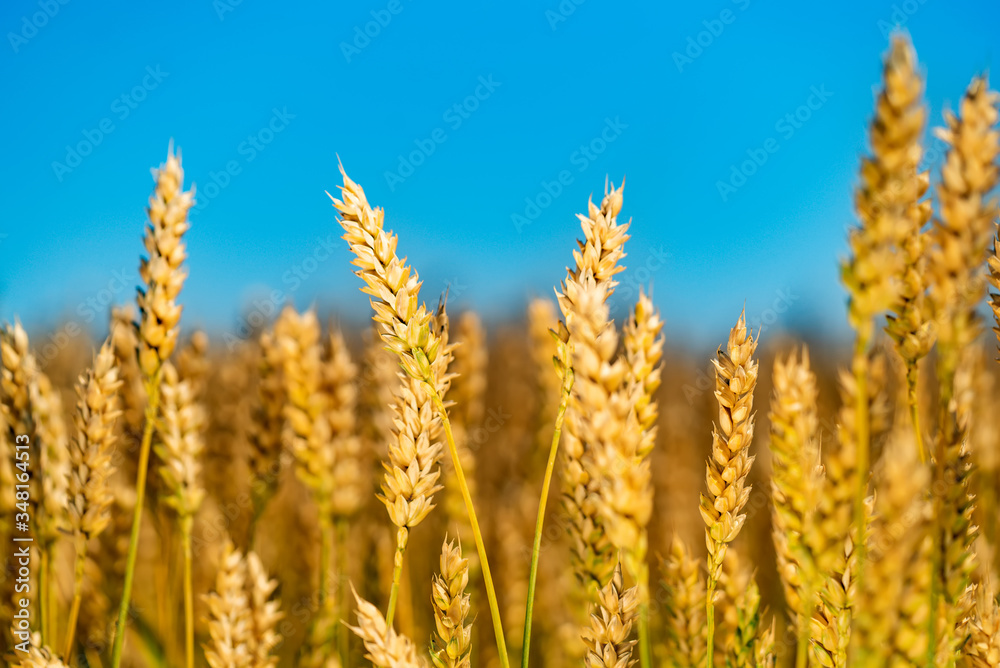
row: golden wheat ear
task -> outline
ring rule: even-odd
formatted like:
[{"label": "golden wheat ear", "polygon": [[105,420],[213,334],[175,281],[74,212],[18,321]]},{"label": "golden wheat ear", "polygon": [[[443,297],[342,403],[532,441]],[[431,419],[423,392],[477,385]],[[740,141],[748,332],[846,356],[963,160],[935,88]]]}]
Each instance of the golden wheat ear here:
[{"label": "golden wheat ear", "polygon": [[584,631],[583,638],[587,648],[585,664],[588,668],[617,668],[631,665],[633,649],[636,642],[632,637],[632,625],[636,618],[639,604],[638,593],[635,587],[625,589],[620,565],[616,565],[610,580],[599,592],[598,602],[592,615],[590,628]]},{"label": "golden wheat ear", "polygon": [[352,587],[357,606],[357,625],[348,627],[363,641],[366,653],[365,658],[378,668],[423,668],[424,663],[420,658],[416,647],[410,639],[391,628],[376,607],[358,595]]},{"label": "golden wheat ear", "polygon": [[468,619],[470,608],[470,596],[466,591],[469,581],[469,561],[463,557],[460,545],[446,539],[443,544],[440,559],[440,572],[433,577],[431,593],[435,623],[436,633],[431,642],[431,654],[434,665],[440,668],[469,668],[471,664],[470,654],[471,650],[472,624]]}]

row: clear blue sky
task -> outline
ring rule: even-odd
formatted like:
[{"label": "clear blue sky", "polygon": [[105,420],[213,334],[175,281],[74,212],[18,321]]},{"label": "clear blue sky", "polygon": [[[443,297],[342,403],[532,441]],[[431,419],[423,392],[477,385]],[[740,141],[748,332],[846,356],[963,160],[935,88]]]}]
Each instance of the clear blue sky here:
[{"label": "clear blue sky", "polygon": [[[844,329],[843,298],[836,267],[852,217],[851,200],[890,25],[901,23],[912,36],[927,79],[933,123],[960,98],[971,76],[991,66],[1000,45],[1000,2],[928,0],[801,3],[750,0],[660,3],[595,0],[490,3],[369,0],[347,3],[287,3],[228,0],[162,3],[7,0],[0,9],[3,138],[0,176],[5,198],[0,244],[0,318],[19,316],[31,327],[52,326],[63,318],[103,327],[102,301],[132,299],[151,169],[163,160],[170,138],[182,149],[187,178],[197,184],[199,204],[189,236],[190,278],[183,294],[186,324],[231,332],[244,303],[270,290],[366,318],[367,310],[325,191],[336,189],[338,155],[401,238],[400,247],[425,278],[424,297],[431,300],[450,283],[453,304],[500,317],[515,312],[532,294],[549,294],[569,263],[588,195],[600,197],[606,177],[626,181],[624,213],[634,219],[622,297],[641,279],[649,280],[675,341],[719,341],[745,302],[750,316],[802,327]],[[768,159],[738,187],[720,194],[720,181],[732,185],[732,168],[753,156]]]}]

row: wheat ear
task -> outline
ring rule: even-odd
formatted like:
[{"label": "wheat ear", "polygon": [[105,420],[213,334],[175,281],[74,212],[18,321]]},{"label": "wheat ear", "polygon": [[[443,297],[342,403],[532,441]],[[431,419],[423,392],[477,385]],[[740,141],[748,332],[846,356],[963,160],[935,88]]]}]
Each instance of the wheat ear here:
[{"label": "wheat ear", "polygon": [[153,429],[158,413],[161,370],[176,346],[181,309],[176,301],[186,278],[186,272],[182,267],[187,254],[182,239],[188,229],[187,214],[194,202],[193,191],[182,191],[183,177],[180,154],[175,155],[171,144],[166,163],[158,170],[154,170],[156,185],[147,210],[149,218],[143,243],[149,256],[140,259],[140,276],[146,287],[138,290],[137,301],[141,315],[137,324],[139,366],[148,399],[145,408],[145,421],[139,455],[136,488],[137,499],[135,507],[123,588],[112,655],[112,668],[119,668],[121,664],[136,561],[146,488],[146,480]]},{"label": "wheat ear", "polygon": [[716,398],[719,406],[718,423],[713,430],[712,452],[708,461],[706,475],[707,493],[701,496],[700,511],[706,526],[706,542],[708,550],[706,596],[707,646],[706,666],[713,667],[714,623],[714,597],[727,547],[738,535],[746,518],[742,511],[750,495],[750,488],[746,484],[746,479],[755,458],[749,452],[754,430],[753,395],[757,378],[758,365],[753,356],[758,342],[747,328],[744,311],[731,331],[725,350],[720,347],[713,363],[716,370]]},{"label": "wheat ear", "polygon": [[357,625],[349,627],[364,643],[366,653],[365,657],[377,668],[423,668],[426,664],[419,657],[415,646],[411,640],[395,631],[386,621],[376,607],[362,598],[354,590],[354,594],[357,604]]},{"label": "wheat ear", "polygon": [[785,360],[776,359],[773,374],[773,394],[770,411],[770,448],[772,464],[771,484],[773,536],[779,573],[797,634],[796,667],[806,667],[811,618],[821,581],[817,569],[814,551],[817,528],[815,514],[822,483],[819,446],[816,378],[810,367],[808,350],[803,349],[800,356],[792,352]]},{"label": "wheat ear", "polygon": [[201,459],[204,446],[203,433],[206,421],[203,406],[197,402],[195,386],[188,380],[181,381],[175,367],[167,361],[161,367],[161,421],[158,430],[160,442],[153,448],[161,462],[159,472],[164,485],[160,500],[174,511],[181,534],[184,565],[185,654],[188,668],[194,668],[194,623],[192,578],[192,547],[191,542],[194,519],[206,495],[203,485]]},{"label": "wheat ear", "polygon": [[997,156],[1000,151],[1000,133],[997,129],[999,94],[989,90],[986,77],[976,77],[970,85],[960,105],[960,116],[946,114],[947,128],[937,130],[938,136],[949,144],[939,187],[940,215],[932,228],[929,266],[931,274],[930,300],[935,312],[938,333],[939,422],[939,432],[934,454],[935,514],[939,549],[935,561],[938,585],[932,589],[932,612],[936,614],[938,607],[937,594],[942,593],[943,615],[940,643],[952,647],[944,652],[952,655],[960,642],[954,629],[959,617],[959,598],[963,596],[972,569],[969,553],[973,534],[967,516],[972,507],[968,486],[969,480],[966,426],[956,413],[953,399],[957,396],[956,377],[962,353],[978,336],[981,326],[976,309],[985,292],[982,265],[998,213],[997,200],[987,198],[998,180]]},{"label": "wheat ear", "polygon": [[440,558],[440,573],[435,575],[432,582],[431,597],[434,614],[436,634],[431,641],[431,654],[434,665],[440,668],[468,668],[472,665],[470,657],[472,625],[468,617],[470,609],[470,596],[466,591],[469,579],[469,561],[463,557],[460,544],[449,542],[446,537]]},{"label": "wheat ear", "polygon": [[55,653],[47,646],[39,646],[40,640],[37,634],[33,638],[26,657],[22,657],[18,664],[11,664],[12,668],[68,668],[69,664],[61,661]]},{"label": "wheat ear", "polygon": [[599,592],[596,610],[591,616],[591,627],[584,631],[583,638],[587,648],[585,664],[588,668],[627,668],[634,663],[631,657],[636,640],[631,639],[631,629],[636,617],[639,603],[636,587],[625,589],[620,565],[616,565],[609,581]]},{"label": "wheat ear", "polygon": [[287,400],[283,374],[283,355],[281,347],[272,331],[262,331],[259,337],[258,348],[257,373],[258,377],[257,392],[252,410],[249,434],[249,467],[252,475],[251,490],[254,513],[251,523],[248,543],[252,546],[257,524],[268,503],[277,489],[281,467],[285,405]]},{"label": "wheat ear", "polygon": [[969,622],[968,627],[969,639],[963,650],[963,657],[968,668],[989,668],[1000,665],[1000,607],[995,599],[991,596],[987,587],[982,587],[977,594],[975,615]]},{"label": "wheat ear", "polygon": [[931,349],[933,342],[933,316],[927,300],[926,234],[923,229],[931,216],[931,201],[922,199],[929,185],[928,172],[918,172],[922,154],[921,139],[926,121],[927,111],[922,99],[924,85],[909,38],[896,34],[886,58],[883,77],[884,85],[876,104],[876,117],[871,126],[871,140],[874,156],[861,171],[866,184],[863,192],[876,194],[877,199],[860,200],[861,205],[878,207],[869,214],[888,217],[897,222],[898,245],[902,261],[899,267],[897,302],[893,305],[886,329],[905,365],[908,402],[921,461],[927,461],[920,426],[917,385],[918,363]]},{"label": "wheat ear", "polygon": [[663,562],[664,589],[665,595],[664,607],[666,614],[666,658],[671,668],[690,668],[705,665],[706,653],[704,627],[706,607],[705,602],[705,584],[699,560],[692,556],[682,540],[675,535],[672,540],[670,550]]},{"label": "wheat ear", "polygon": [[106,341],[94,358],[93,365],[77,382],[78,401],[75,416],[76,436],[69,443],[70,476],[68,482],[68,507],[69,525],[74,537],[75,559],[73,597],[69,617],[64,655],[67,663],[71,661],[77,622],[81,601],[84,572],[87,556],[87,546],[91,539],[100,535],[111,522],[111,507],[115,499],[109,482],[115,470],[113,458],[117,435],[115,424],[120,414],[118,392],[122,384],[118,376],[119,371],[110,342]]}]

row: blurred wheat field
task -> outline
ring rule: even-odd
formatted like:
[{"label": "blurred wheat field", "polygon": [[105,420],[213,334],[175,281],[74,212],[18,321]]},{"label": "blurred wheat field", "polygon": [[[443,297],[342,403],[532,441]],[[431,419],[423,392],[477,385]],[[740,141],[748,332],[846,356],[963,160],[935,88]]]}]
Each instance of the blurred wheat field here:
[{"label": "blurred wheat field", "polygon": [[12,666],[396,667],[543,666],[999,666],[998,518],[1000,514],[1000,386],[984,301],[1000,324],[998,218],[999,95],[978,75],[935,133],[950,146],[939,176],[920,171],[927,118],[921,71],[908,39],[897,34],[888,51],[854,203],[857,215],[841,270],[854,344],[848,354],[756,331],[736,312],[712,360],[697,359],[664,339],[662,317],[644,291],[621,324],[610,317],[608,301],[627,263],[626,246],[642,245],[642,222],[622,223],[625,191],[612,185],[578,217],[582,234],[555,299],[532,300],[522,320],[488,329],[476,312],[447,313],[447,295],[427,295],[398,238],[342,166],[343,183],[331,199],[363,291],[371,297],[373,327],[354,332],[291,304],[235,346],[184,329],[180,297],[186,275],[184,235],[195,193],[185,189],[181,155],[170,149],[149,202],[136,303],[112,309],[104,342],[76,337],[41,364],[21,323],[5,324],[0,341],[0,538],[3,548],[0,652]]}]

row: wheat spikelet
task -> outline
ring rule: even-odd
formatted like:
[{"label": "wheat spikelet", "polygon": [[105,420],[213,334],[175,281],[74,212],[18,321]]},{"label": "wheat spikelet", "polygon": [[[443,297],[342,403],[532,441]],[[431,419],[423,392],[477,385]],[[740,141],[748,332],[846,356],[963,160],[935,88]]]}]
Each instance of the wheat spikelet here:
[{"label": "wheat spikelet", "polygon": [[354,594],[357,604],[357,625],[349,627],[364,643],[366,653],[365,657],[379,668],[422,668],[426,664],[418,656],[416,647],[410,640],[387,625],[384,618],[375,606],[361,598],[355,590]]},{"label": "wheat spikelet", "polygon": [[253,625],[246,585],[247,567],[242,555],[228,541],[223,545],[214,591],[204,597],[209,611],[208,624],[210,642],[204,645],[206,659],[211,668],[250,668],[253,660],[250,649]]},{"label": "wheat spikelet", "polygon": [[357,432],[356,416],[357,410],[357,367],[352,360],[342,333],[336,330],[329,334],[326,349],[326,358],[323,364],[323,390],[328,398],[328,418],[330,425],[334,463],[332,474],[333,484],[332,511],[339,517],[352,517],[359,511],[364,501],[363,472],[361,461],[362,444]]},{"label": "wheat spikelet", "polygon": [[52,650],[47,647],[39,647],[39,638],[37,634],[32,638],[32,642],[29,646],[27,656],[19,655],[20,660],[17,664],[11,663],[12,668],[68,668],[67,664],[60,660]]},{"label": "wheat spikelet", "polygon": [[774,668],[777,664],[777,659],[775,650],[776,638],[776,629],[774,617],[768,627],[761,627],[755,646],[756,668]]},{"label": "wheat spikelet", "polygon": [[933,343],[933,317],[926,299],[927,283],[926,252],[927,236],[922,230],[931,217],[930,200],[921,200],[929,184],[928,174],[918,172],[922,154],[920,143],[927,115],[922,99],[924,85],[917,67],[916,56],[908,39],[902,35],[896,35],[885,61],[884,84],[876,105],[877,115],[871,126],[871,141],[876,157],[862,167],[868,190],[879,193],[878,199],[869,203],[877,208],[871,214],[892,218],[900,233],[897,243],[902,255],[897,298],[886,329],[905,364],[910,402],[916,402],[917,362],[928,353]]},{"label": "wheat spikelet", "polygon": [[68,436],[63,416],[63,406],[59,392],[53,387],[50,378],[39,370],[33,388],[32,404],[36,420],[36,435],[41,444],[39,450],[39,466],[42,473],[38,525],[40,542],[48,548],[67,527],[67,515],[69,466]]},{"label": "wheat spikelet", "polygon": [[434,665],[440,668],[468,668],[472,665],[470,659],[472,626],[468,619],[470,608],[469,595],[466,591],[469,580],[469,563],[462,555],[461,547],[456,543],[450,542],[446,539],[443,545],[440,560],[440,574],[435,575],[432,582],[431,598],[433,606],[436,631],[436,635],[431,642],[431,654]]},{"label": "wheat spikelet", "polygon": [[811,616],[819,583],[812,549],[815,535],[815,512],[822,483],[819,446],[816,378],[810,367],[808,350],[804,348],[799,356],[793,352],[783,362],[780,358],[775,360],[773,376],[774,391],[770,409],[770,449],[772,457],[771,487],[773,536],[779,571],[787,603],[799,632],[808,632],[808,620]]},{"label": "wheat spikelet", "polygon": [[[563,452],[563,504],[569,519],[569,531],[576,561],[575,570],[587,585],[600,589],[609,578],[614,564],[609,542],[599,516],[596,491],[597,484],[588,469],[593,467],[593,446],[580,435],[581,423],[588,409],[578,389],[580,370],[573,369],[577,378],[567,410]],[[606,300],[615,286],[614,276],[624,269],[619,264],[624,255],[623,246],[627,238],[628,224],[618,225],[617,218],[623,202],[622,188],[607,190],[599,208],[589,200],[587,216],[578,215],[585,240],[578,242],[579,249],[574,251],[575,267],[569,270],[558,301],[564,320],[560,330],[563,344],[570,338],[568,328],[577,314],[584,314],[590,306],[576,303],[574,297],[602,289],[602,301]],[[600,371],[606,362],[610,364],[618,339],[611,331],[615,339],[609,349],[606,342],[595,360],[594,352],[588,353],[594,363],[589,371],[599,373],[592,379],[598,384],[589,386],[600,391]],[[557,360],[557,368],[566,369],[576,362],[570,358],[569,346],[564,345],[558,349],[564,358]],[[620,383],[624,367],[619,365],[612,382]],[[593,291],[583,288],[593,283]],[[573,352],[573,356],[586,354]],[[577,347],[575,340],[570,346]]]},{"label": "wheat spikelet", "polygon": [[707,464],[706,479],[708,493],[701,495],[700,511],[706,526],[706,544],[708,549],[706,597],[709,656],[713,654],[714,630],[714,597],[727,547],[739,534],[746,517],[742,512],[750,494],[746,479],[755,458],[749,452],[754,430],[753,395],[757,377],[758,366],[753,357],[757,343],[746,327],[745,313],[741,313],[738,323],[732,328],[725,351],[720,346],[714,363],[716,370],[716,398],[719,406],[718,423],[713,429],[712,452]]},{"label": "wheat spikelet", "polygon": [[[627,368],[623,360],[614,358],[619,343],[617,333],[609,319],[606,302],[607,284],[598,284],[588,273],[582,281],[569,280],[564,286],[564,299],[569,304],[567,321],[573,349],[571,361],[575,377],[570,404],[574,409],[567,417],[567,451],[582,447],[582,455],[578,460],[571,456],[563,473],[565,481],[577,480],[567,488],[566,496],[575,560],[575,570],[585,586],[597,593],[607,582],[615,565],[613,545],[607,532],[617,530],[616,538],[626,542],[633,524],[621,510],[629,511],[631,498],[620,504],[609,494],[611,487],[602,488],[602,478],[613,473],[616,468],[628,468],[638,448],[640,435],[637,421],[632,413],[626,383]],[[647,520],[651,509],[648,505],[634,508]],[[649,478],[648,464],[633,474]],[[629,455],[623,460],[616,460],[618,446]],[[617,520],[612,526],[605,526],[608,519]]]},{"label": "wheat spikelet", "polygon": [[690,555],[684,543],[674,535],[669,553],[663,564],[666,619],[666,659],[673,668],[687,668],[705,665],[705,584],[701,573],[699,560]]},{"label": "wheat spikelet", "polygon": [[137,301],[140,311],[140,318],[137,324],[139,341],[138,356],[141,371],[147,379],[153,378],[176,347],[181,308],[176,302],[187,273],[181,268],[187,254],[181,238],[189,228],[187,213],[194,202],[193,191],[182,192],[183,174],[180,154],[175,155],[171,147],[165,164],[154,172],[156,187],[148,208],[149,223],[146,228],[144,243],[148,256],[140,261],[140,276],[147,288],[138,290]]},{"label": "wheat spikelet", "polygon": [[190,381],[180,379],[176,369],[170,362],[162,364],[161,399],[161,423],[158,429],[160,441],[154,448],[161,462],[159,472],[164,485],[159,499],[176,513],[181,523],[189,523],[198,511],[206,495],[201,479],[202,473],[201,458],[204,447],[203,435],[206,419],[203,407],[196,401],[194,387]]},{"label": "wheat spikelet", "polygon": [[28,337],[20,322],[15,321],[14,325],[5,325],[0,336],[0,356],[2,363],[0,370],[0,408],[3,412],[11,440],[18,435],[27,435],[30,441],[34,441],[34,424],[31,401],[36,380],[37,370],[35,359],[30,350]]},{"label": "wheat spikelet", "polygon": [[299,315],[290,305],[284,308],[274,326],[274,337],[282,352],[284,389],[286,398],[284,413],[286,424],[284,438],[295,458],[297,475],[311,492],[319,508],[321,518],[330,516],[334,487],[331,473],[335,464],[335,456],[329,422],[327,418],[328,396],[322,392],[322,369],[319,322],[313,309]]},{"label": "wheat spikelet", "polygon": [[989,274],[988,279],[990,283],[998,292],[989,292],[989,301],[996,325],[993,329],[999,345],[1000,343],[1000,230],[998,230],[993,242],[993,250],[988,259],[988,264]]},{"label": "wheat spikelet", "polygon": [[968,632],[970,637],[963,650],[964,665],[970,668],[989,668],[1000,665],[1000,608],[995,600],[989,593],[988,589],[980,589],[977,594],[975,616],[968,622]]},{"label": "wheat spikelet", "polygon": [[583,638],[587,647],[586,664],[589,668],[627,668],[634,663],[631,657],[636,640],[631,639],[631,630],[637,614],[639,602],[636,588],[625,589],[620,565],[616,565],[611,578],[607,584],[600,590],[596,610],[591,616],[591,627],[584,631]]},{"label": "wheat spikelet", "polygon": [[[809,648],[814,659],[823,665],[845,666],[850,635],[852,600],[857,574],[857,548],[856,531],[853,519],[855,495],[863,475],[859,468],[859,428],[857,375],[841,370],[840,375],[841,405],[838,418],[836,443],[829,448],[824,459],[825,477],[816,509],[813,548],[818,574],[824,583],[819,593],[819,607],[811,621],[812,637],[818,640]],[[867,354],[860,363],[856,357],[853,363],[871,368]],[[866,397],[865,407],[871,407]]]},{"label": "wheat spikelet", "polygon": [[204,331],[196,330],[190,336],[186,344],[180,348],[177,354],[176,367],[178,377],[190,385],[193,398],[198,401],[202,400],[208,376],[211,370],[211,363],[207,357],[210,344],[209,338]]},{"label": "wheat spikelet", "polygon": [[726,550],[719,584],[720,590],[717,602],[722,613],[716,632],[714,661],[716,666],[724,668],[731,666],[741,668],[752,668],[760,627],[760,593],[752,572],[744,563],[737,550]]},{"label": "wheat spikelet", "polygon": [[277,487],[281,468],[281,453],[283,441],[284,417],[286,394],[283,373],[284,360],[281,347],[271,331],[262,331],[259,337],[257,368],[258,381],[257,392],[251,414],[251,425],[249,431],[249,466],[252,478],[251,489],[253,495],[255,515],[259,517]]},{"label": "wheat spikelet", "polygon": [[279,660],[270,653],[281,641],[281,636],[277,631],[277,625],[284,615],[280,611],[280,603],[271,598],[278,584],[276,580],[270,579],[259,558],[253,551],[246,554],[246,588],[248,593],[250,634],[249,651],[251,668],[275,668]]},{"label": "wheat spikelet", "polygon": [[927,626],[930,618],[929,601],[931,542],[930,526],[931,506],[925,493],[930,481],[930,470],[917,462],[912,433],[896,430],[881,464],[875,498],[874,515],[867,553],[869,558],[868,573],[856,598],[851,637],[851,661],[861,666],[904,665],[923,665],[928,649]]}]

